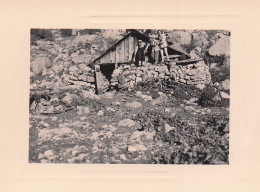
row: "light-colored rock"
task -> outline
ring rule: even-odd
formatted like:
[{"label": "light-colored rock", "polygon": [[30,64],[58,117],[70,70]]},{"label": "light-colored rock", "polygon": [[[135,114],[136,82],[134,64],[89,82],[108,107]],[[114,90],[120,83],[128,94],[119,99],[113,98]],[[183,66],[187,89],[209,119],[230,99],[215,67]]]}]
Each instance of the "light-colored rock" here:
[{"label": "light-colored rock", "polygon": [[95,78],[92,76],[87,76],[86,79],[86,81],[90,83],[94,83],[95,82]]},{"label": "light-colored rock", "polygon": [[119,128],[120,127],[131,127],[135,125],[136,124],[133,120],[129,119],[124,119],[122,120],[118,123]]},{"label": "light-colored rock", "polygon": [[131,108],[137,108],[142,107],[142,104],[140,102],[134,101],[133,102],[127,103],[125,105],[126,107]]},{"label": "light-colored rock", "polygon": [[121,160],[127,160],[125,154],[121,154],[120,157]]},{"label": "light-colored rock", "polygon": [[139,139],[140,139],[140,138],[143,134],[143,132],[141,131],[134,131],[130,137],[130,140]]},{"label": "light-colored rock", "polygon": [[213,98],[214,101],[220,101],[221,99],[220,94],[218,92]]},{"label": "light-colored rock", "polygon": [[222,56],[222,55],[226,56],[230,56],[230,37],[228,36],[224,36],[222,37],[218,40],[216,42],[212,47],[210,47],[209,51],[208,51],[211,56]]},{"label": "light-colored rock", "polygon": [[82,115],[83,113],[83,106],[77,106],[77,113],[78,115]]},{"label": "light-colored rock", "polygon": [[41,159],[41,163],[49,163],[49,161],[45,159]]},{"label": "light-colored rock", "polygon": [[103,110],[99,110],[97,114],[97,116],[104,116],[104,111]]},{"label": "light-colored rock", "polygon": [[83,97],[86,98],[94,100],[100,100],[100,96],[96,95],[93,91],[90,91],[82,90]]},{"label": "light-colored rock", "polygon": [[86,120],[87,117],[80,117],[81,122],[82,121]]},{"label": "light-colored rock", "polygon": [[114,154],[116,154],[121,151],[116,147],[111,147],[113,148],[109,150]]},{"label": "light-colored rock", "polygon": [[115,93],[113,92],[107,92],[102,95],[103,98],[112,99],[114,97]]},{"label": "light-colored rock", "polygon": [[230,96],[226,93],[221,91],[220,93],[220,97],[223,99],[230,99]]},{"label": "light-colored rock", "polygon": [[137,77],[135,81],[137,82],[135,83],[142,82],[142,78],[141,77]]},{"label": "light-colored rock", "polygon": [[107,107],[106,110],[110,112],[115,112],[115,109],[111,108],[112,107]]},{"label": "light-colored rock", "polygon": [[60,140],[64,138],[74,138],[78,136],[77,132],[71,129],[72,128],[63,127],[62,128],[48,129],[43,129],[39,131],[38,135],[38,139],[42,141],[56,140]]},{"label": "light-colored rock", "polygon": [[61,105],[59,105],[55,107],[55,110],[58,111],[62,111],[63,110],[63,106]]},{"label": "light-colored rock", "polygon": [[65,96],[62,100],[62,102],[66,103],[67,104],[71,104],[73,100],[77,100],[78,98],[78,96],[74,94],[69,94]]},{"label": "light-colored rock", "polygon": [[87,76],[83,74],[78,76],[78,80],[83,81],[87,81]]},{"label": "light-colored rock", "polygon": [[169,108],[165,108],[165,112],[168,113],[172,112],[171,111],[171,109]]},{"label": "light-colored rock", "polygon": [[145,136],[146,140],[153,140],[154,137],[156,133],[155,131],[148,132],[150,131],[144,131],[143,134]]},{"label": "light-colored rock", "polygon": [[147,149],[144,145],[136,144],[138,145],[129,146],[128,149],[129,152],[143,151],[147,150]]},{"label": "light-colored rock", "polygon": [[196,109],[192,106],[186,106],[184,109],[187,111],[194,111]]},{"label": "light-colored rock", "polygon": [[112,105],[119,106],[122,104],[119,102],[112,102]]},{"label": "light-colored rock", "polygon": [[49,59],[45,57],[37,57],[32,63],[31,61],[31,66],[33,75],[37,75],[43,72],[47,68],[51,66],[51,63]]},{"label": "light-colored rock", "polygon": [[90,112],[90,111],[89,107],[85,107],[83,108],[84,114],[89,114]]},{"label": "light-colored rock", "polygon": [[201,90],[203,90],[205,88],[205,84],[199,84],[195,86]]},{"label": "light-colored rock", "polygon": [[224,90],[229,90],[230,88],[230,81],[231,80],[228,79],[224,80],[221,84],[221,88]]},{"label": "light-colored rock", "polygon": [[54,152],[52,150],[48,150],[44,152],[44,157],[47,157],[45,158],[50,159],[53,155],[54,157]]},{"label": "light-colored rock", "polygon": [[38,158],[39,160],[44,158],[45,157],[44,154],[40,153],[39,152]]},{"label": "light-colored rock", "polygon": [[174,130],[175,132],[175,128],[170,126],[170,125],[166,123],[165,126],[165,132],[168,133],[170,131]]}]

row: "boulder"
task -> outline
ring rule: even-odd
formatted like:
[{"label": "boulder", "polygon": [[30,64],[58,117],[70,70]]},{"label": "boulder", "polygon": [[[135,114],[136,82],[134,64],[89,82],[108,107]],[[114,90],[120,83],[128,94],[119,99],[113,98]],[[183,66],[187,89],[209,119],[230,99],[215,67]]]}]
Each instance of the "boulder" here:
[{"label": "boulder", "polygon": [[133,120],[129,119],[124,119],[122,120],[118,123],[119,128],[120,127],[131,127],[135,125],[136,124]]},{"label": "boulder", "polygon": [[47,68],[49,68],[51,65],[50,60],[48,58],[44,57],[38,57],[32,62],[31,63],[32,72],[34,76],[39,74],[43,73],[44,69],[46,72]]},{"label": "boulder", "polygon": [[211,47],[210,48],[208,52],[211,56],[220,56],[224,55],[225,57],[230,56],[230,37],[228,36],[224,36],[222,37],[218,40],[217,40],[215,44]]},{"label": "boulder", "polygon": [[181,45],[187,45],[191,43],[192,38],[190,33],[185,31],[178,31],[180,30],[171,32],[168,34],[171,40],[172,41],[176,43],[179,43]]}]

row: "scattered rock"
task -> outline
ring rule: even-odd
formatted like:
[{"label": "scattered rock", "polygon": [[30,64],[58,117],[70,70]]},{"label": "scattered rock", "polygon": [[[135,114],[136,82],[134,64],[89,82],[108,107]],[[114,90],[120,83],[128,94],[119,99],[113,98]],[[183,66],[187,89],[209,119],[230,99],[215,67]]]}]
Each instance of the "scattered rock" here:
[{"label": "scattered rock", "polygon": [[107,107],[106,110],[110,112],[115,112],[115,109],[111,108],[112,107]]},{"label": "scattered rock", "polygon": [[82,121],[86,120],[87,117],[80,117],[81,122]]},{"label": "scattered rock", "polygon": [[165,126],[165,132],[168,133],[170,131],[174,130],[175,132],[175,128],[170,126],[170,125],[166,123]]},{"label": "scattered rock", "polygon": [[186,106],[184,109],[187,111],[194,111],[196,109],[192,106]]},{"label": "scattered rock", "polygon": [[43,141],[54,140],[60,140],[66,138],[74,138],[78,136],[77,132],[73,130],[70,128],[65,127],[63,128],[47,129],[42,129],[38,134],[38,139]]},{"label": "scattered rock", "polygon": [[143,134],[145,136],[146,140],[153,140],[154,137],[156,133],[155,131],[151,131],[151,132],[144,131]]},{"label": "scattered rock", "polygon": [[83,111],[84,111],[85,114],[89,114],[90,112],[90,111],[89,107],[84,107]]},{"label": "scattered rock", "polygon": [[114,92],[107,92],[102,95],[103,98],[112,99],[114,96]]},{"label": "scattered rock", "polygon": [[123,119],[125,120],[121,120],[118,124],[119,127],[131,127],[135,125],[136,124],[133,120],[129,119]]},{"label": "scattered rock", "polygon": [[144,145],[136,144],[138,145],[130,146],[128,148],[129,153],[130,152],[143,151],[147,150],[147,149]]},{"label": "scattered rock", "polygon": [[111,147],[113,148],[109,150],[112,152],[114,153],[112,154],[116,154],[121,151],[116,147]]},{"label": "scattered rock", "polygon": [[223,99],[230,99],[230,96],[226,93],[221,91],[220,93],[220,97]]},{"label": "scattered rock", "polygon": [[45,158],[50,159],[53,155],[54,157],[54,152],[52,150],[48,150],[44,152],[44,157],[47,157]]},{"label": "scattered rock", "polygon": [[195,86],[201,90],[203,90],[205,88],[205,84],[199,84]]},{"label": "scattered rock", "polygon": [[89,137],[93,140],[96,140],[99,136],[100,135],[96,132],[93,132],[91,137]]},{"label": "scattered rock", "polygon": [[165,113],[170,113],[171,109],[169,108],[165,108]]},{"label": "scattered rock", "polygon": [[71,104],[73,100],[77,100],[78,98],[78,96],[74,94],[69,94],[65,96],[62,100],[62,102],[66,103],[67,104]]},{"label": "scattered rock", "polygon": [[230,88],[230,81],[231,80],[228,79],[224,80],[221,84],[221,88],[224,90],[229,90]]},{"label": "scattered rock", "polygon": [[126,156],[124,155],[126,154],[121,154],[120,157],[121,160],[127,160]]},{"label": "scattered rock", "polygon": [[41,159],[41,163],[48,163],[49,161],[45,159]]},{"label": "scattered rock", "polygon": [[122,104],[119,102],[112,102],[112,105],[119,106]]},{"label": "scattered rock", "polygon": [[143,134],[143,132],[139,131],[134,131],[130,137],[130,140],[139,139],[140,139],[140,138]]},{"label": "scattered rock", "polygon": [[39,152],[38,158],[39,160],[44,158],[45,157],[44,154],[40,153]]},{"label": "scattered rock", "polygon": [[137,108],[142,107],[142,104],[140,102],[134,101],[130,103],[126,103],[125,106],[129,108]]},{"label": "scattered rock", "polygon": [[218,92],[213,98],[214,101],[220,101],[221,99],[220,94]]},{"label": "scattered rock", "polygon": [[94,100],[100,100],[100,97],[97,95],[92,91],[90,91],[82,90],[83,97],[86,98]]},{"label": "scattered rock", "polygon": [[97,116],[104,116],[104,114],[103,110],[99,110],[97,114]]}]

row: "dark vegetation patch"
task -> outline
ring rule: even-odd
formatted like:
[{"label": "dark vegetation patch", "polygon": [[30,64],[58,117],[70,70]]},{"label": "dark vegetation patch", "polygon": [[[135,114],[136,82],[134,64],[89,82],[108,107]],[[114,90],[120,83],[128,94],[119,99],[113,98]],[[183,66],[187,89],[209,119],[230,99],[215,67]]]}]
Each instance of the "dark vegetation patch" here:
[{"label": "dark vegetation patch", "polygon": [[[137,116],[133,119],[140,124],[143,130],[156,131],[156,139],[166,142],[173,146],[173,150],[168,153],[160,152],[153,155],[152,159],[153,163],[160,164],[224,164],[228,162],[229,146],[228,136],[229,130],[228,126],[229,118],[221,115],[216,115],[214,116],[208,115],[203,118],[197,118],[191,119],[196,124],[190,124],[187,119],[181,116],[170,117],[161,111],[155,110],[147,110],[137,114]],[[168,132],[165,131],[165,125],[166,123],[173,127],[174,129]]]}]

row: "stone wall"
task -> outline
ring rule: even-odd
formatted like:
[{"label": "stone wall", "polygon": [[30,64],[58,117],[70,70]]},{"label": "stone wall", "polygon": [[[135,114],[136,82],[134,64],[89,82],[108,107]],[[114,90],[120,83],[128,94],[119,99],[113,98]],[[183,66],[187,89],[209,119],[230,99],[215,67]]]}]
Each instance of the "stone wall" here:
[{"label": "stone wall", "polygon": [[171,78],[177,82],[202,87],[206,84],[211,83],[211,78],[209,68],[202,60],[193,64],[181,64],[183,65],[170,64],[169,66],[165,65],[158,66],[154,65],[148,63],[141,67],[137,67],[134,65],[130,65],[124,64],[120,65],[117,69],[115,69],[112,75],[111,84],[112,87],[116,87],[119,84],[118,79],[123,78],[123,85],[131,88],[135,86],[139,82],[146,81],[146,80],[159,78],[160,79],[167,79]]},{"label": "stone wall", "polygon": [[80,64],[78,65],[74,65],[69,68],[68,74],[64,75],[64,77],[62,76],[67,83],[73,85],[77,85],[81,86],[85,89],[87,90],[91,90],[95,91],[95,84],[94,69],[93,69],[88,66],[84,64]]}]

